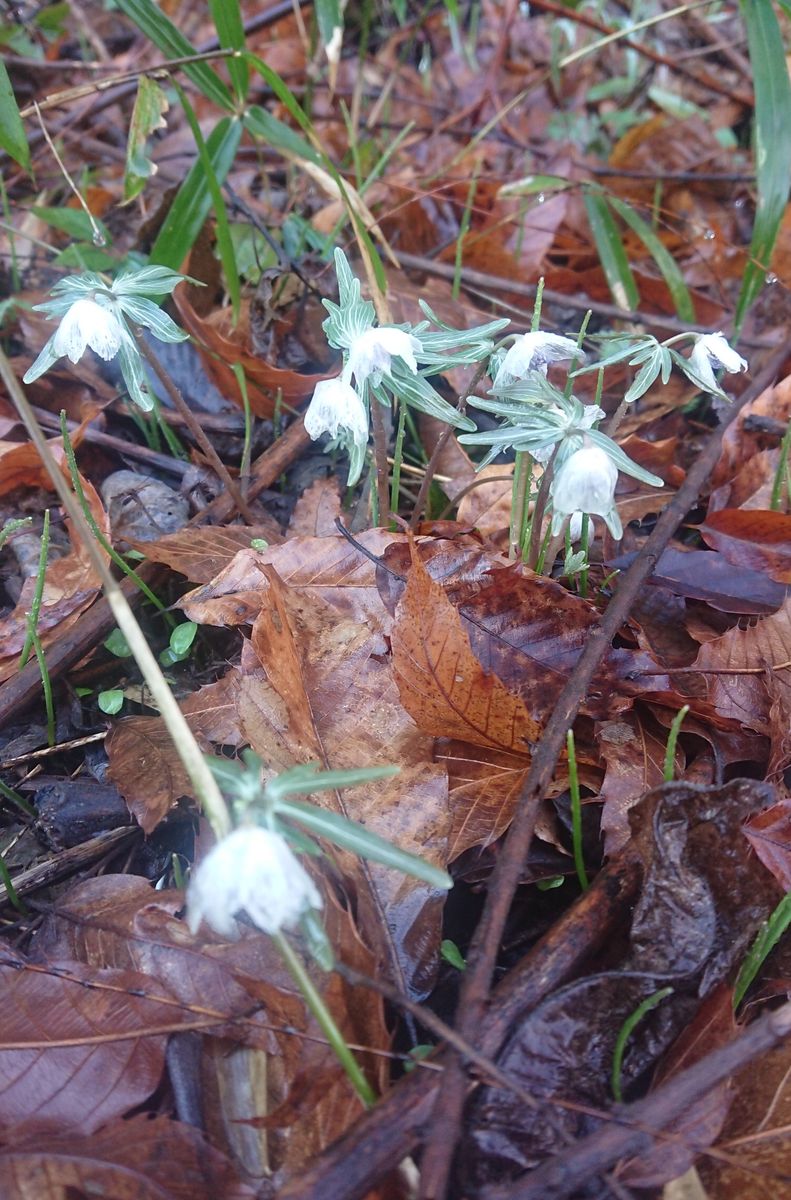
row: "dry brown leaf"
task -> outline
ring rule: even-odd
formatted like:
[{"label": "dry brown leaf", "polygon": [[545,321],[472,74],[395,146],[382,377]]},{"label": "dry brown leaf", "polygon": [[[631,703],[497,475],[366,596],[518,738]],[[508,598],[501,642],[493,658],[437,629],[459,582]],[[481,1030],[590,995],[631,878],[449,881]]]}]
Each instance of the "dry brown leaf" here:
[{"label": "dry brown leaf", "polygon": [[302,494],[297,501],[288,526],[288,537],[330,537],[337,534],[335,522],[341,516],[342,508],[338,481],[336,477],[331,476],[323,479],[317,479]]},{"label": "dry brown leaf", "polygon": [[[446,866],[449,821],[446,772],[432,761],[432,741],[420,733],[400,704],[384,637],[357,620],[340,618],[334,606],[309,591],[287,588],[270,567],[268,600],[254,624],[252,642],[243,655],[239,707],[240,727],[244,737],[273,772],[300,762],[317,761],[334,769],[393,764],[400,766],[399,776],[339,792],[319,792],[313,800],[358,821],[403,848]],[[340,856],[347,876],[355,882],[360,930],[382,959],[398,962],[401,979],[422,992],[435,971],[441,897],[424,885],[397,872],[347,856]]]},{"label": "dry brown leaf", "polygon": [[[281,579],[296,593],[320,599],[329,604],[340,617],[348,617],[361,622],[380,622],[383,633],[390,628],[389,614],[383,609],[376,584],[376,565],[340,534],[332,537],[293,538],[264,552],[240,551],[229,566],[209,584],[187,594],[179,603],[188,618],[202,624],[229,626],[251,623],[259,612],[266,590],[261,568],[268,564],[273,566]],[[369,554],[380,557],[390,545],[405,541],[405,535],[372,528],[360,534],[358,541]]]},{"label": "dry brown leaf", "polygon": [[[719,713],[761,733],[770,733],[770,706],[772,702],[783,704],[786,713],[791,713],[791,600],[787,599],[775,613],[760,619],[745,629],[733,628],[721,636],[702,645],[693,666],[700,669],[706,679],[709,700]],[[707,670],[726,672],[728,668],[753,672],[738,674],[723,673],[706,675]],[[773,692],[771,701],[766,679],[771,675]]]},{"label": "dry brown leaf", "polygon": [[140,542],[127,538],[128,543],[153,562],[162,563],[196,583],[206,584],[231,564],[238,551],[250,548],[253,539],[262,539],[272,544],[281,543],[282,537],[276,523],[272,521],[266,524],[253,526],[210,526],[186,529],[152,541]]},{"label": "dry brown leaf", "polygon": [[[631,835],[628,817],[629,810],[646,793],[663,782],[666,737],[651,728],[641,712],[636,710],[611,721],[597,723],[596,734],[597,746],[606,765],[605,775],[601,785],[600,798],[603,803],[601,824],[606,856],[610,858],[627,843]],[[675,777],[682,777],[678,768]]]},{"label": "dry brown leaf", "polygon": [[[124,798],[130,810],[146,833],[150,833],[166,815],[179,797],[193,794],[191,784],[181,759],[161,718],[135,716],[119,720],[110,731],[105,743],[108,760],[108,774]],[[182,701],[180,706],[196,736],[205,744],[241,746],[236,706],[240,677],[237,668],[232,668],[224,677],[212,684],[206,685]]]},{"label": "dry brown leaf", "polygon": [[541,727],[518,697],[509,691],[495,674],[485,671],[473,652],[459,613],[451,604],[442,588],[432,579],[418,555],[414,554],[406,589],[398,606],[392,634],[393,667],[402,703],[421,730],[434,736],[457,738],[477,745],[527,753],[540,736]]}]

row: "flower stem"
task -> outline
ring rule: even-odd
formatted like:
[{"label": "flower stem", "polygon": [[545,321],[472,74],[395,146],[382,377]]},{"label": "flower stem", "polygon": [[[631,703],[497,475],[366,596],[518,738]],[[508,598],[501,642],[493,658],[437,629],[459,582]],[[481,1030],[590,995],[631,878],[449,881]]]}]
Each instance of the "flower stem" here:
[{"label": "flower stem", "polygon": [[383,527],[389,520],[388,472],[387,452],[388,432],[385,425],[385,415],[382,407],[376,399],[372,399],[370,405],[373,434],[376,477],[376,490],[378,502],[379,524]]},{"label": "flower stem", "polygon": [[273,940],[279,951],[287,968],[304,998],[308,1008],[316,1020],[355,1090],[365,1107],[371,1107],[376,1103],[377,1097],[349,1048],[333,1017],[296,952],[282,933],[272,934]]}]

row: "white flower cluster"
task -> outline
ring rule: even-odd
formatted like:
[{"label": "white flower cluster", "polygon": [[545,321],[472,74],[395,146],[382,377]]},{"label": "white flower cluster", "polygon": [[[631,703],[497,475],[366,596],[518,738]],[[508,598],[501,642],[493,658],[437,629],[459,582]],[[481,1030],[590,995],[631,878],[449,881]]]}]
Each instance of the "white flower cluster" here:
[{"label": "white flower cluster", "polygon": [[[384,374],[390,375],[393,358],[398,358],[414,373],[418,372],[415,354],[421,350],[421,344],[415,336],[395,327],[370,327],[353,339],[348,349],[348,357],[340,377],[318,383],[304,418],[305,428],[312,440],[316,440],[327,432],[332,438],[348,436],[357,446],[366,446],[369,434],[368,411],[363,397],[369,377],[374,386],[378,386]],[[357,382],[357,391],[351,384],[352,377]]]},{"label": "white flower cluster", "polygon": [[216,844],[192,875],[187,896],[189,927],[194,934],[203,920],[222,936],[232,939],[238,935],[234,916],[244,911],[254,925],[265,933],[274,934],[294,926],[309,909],[321,909],[322,900],[317,888],[281,834],[255,825],[239,827]]},{"label": "white flower cluster", "polygon": [[64,356],[75,364],[89,348],[106,361],[119,357],[121,373],[130,396],[142,409],[151,410],[153,401],[147,387],[140,352],[130,329],[129,322],[147,328],[162,342],[180,342],[189,337],[149,298],[170,294],[183,276],[164,267],[153,266],[120,275],[108,286],[100,276],[92,272],[64,278],[52,290],[52,299],[33,307],[53,318],[60,318],[59,325],[23,378],[24,383],[34,382]]}]

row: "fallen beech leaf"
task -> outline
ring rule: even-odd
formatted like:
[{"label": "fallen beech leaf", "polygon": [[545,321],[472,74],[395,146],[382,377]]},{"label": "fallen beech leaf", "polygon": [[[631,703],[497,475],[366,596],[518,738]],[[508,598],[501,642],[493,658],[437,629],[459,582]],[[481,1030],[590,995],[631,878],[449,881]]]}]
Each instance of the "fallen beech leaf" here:
[{"label": "fallen beech leaf", "polygon": [[744,827],[744,832],[762,863],[774,876],[784,891],[791,891],[791,799],[783,798],[770,807],[752,816]]},{"label": "fallen beech leaf", "polygon": [[[297,593],[325,600],[341,616],[369,623],[378,620],[384,633],[389,629],[390,619],[382,606],[376,586],[376,565],[338,533],[332,537],[293,538],[264,552],[240,551],[228,567],[207,585],[190,592],[178,602],[188,618],[200,624],[229,626],[251,623],[260,610],[266,590],[261,568],[268,563],[275,567],[281,580]],[[393,543],[405,541],[405,535],[372,528],[362,533],[357,540],[369,553],[378,557]]]},{"label": "fallen beech leaf", "polygon": [[699,529],[706,543],[713,547],[731,564],[764,572],[772,579],[782,583],[791,583],[791,516],[771,509],[721,509],[711,514]]},{"label": "fallen beech leaf", "polygon": [[[146,833],[152,832],[180,797],[192,794],[191,783],[166,727],[160,717],[133,716],[119,720],[110,731],[105,743],[108,760],[108,774],[123,796],[131,812]],[[219,680],[203,687],[183,700],[180,705],[194,733],[205,744],[238,746],[242,744],[238,728],[236,703],[240,681],[238,669],[233,668]]]},{"label": "fallen beech leaf", "polygon": [[338,535],[335,523],[342,513],[341,502],[338,480],[333,476],[322,479],[317,479],[302,494],[298,499],[288,525],[288,537],[327,537]]},{"label": "fallen beech leaf", "polygon": [[459,613],[451,604],[443,590],[430,576],[419,556],[415,552],[406,588],[398,606],[392,634],[393,667],[402,703],[421,730],[435,736],[456,738],[486,747],[497,747],[526,754],[540,737],[541,727],[518,696],[511,693],[493,672],[485,670],[474,653]]},{"label": "fallen beech leaf", "polygon": [[[774,690],[773,701],[783,703],[786,714],[791,714],[791,599],[784,602],[777,612],[762,618],[746,629],[735,628],[701,646],[693,666],[699,669],[706,679],[709,700],[717,712],[761,733],[770,733],[770,695],[766,678],[771,677]],[[728,674],[728,667],[744,673]],[[706,676],[707,669],[719,673]]]},{"label": "fallen beech leaf", "polygon": [[[714,608],[727,613],[763,614],[775,611],[783,601],[788,589],[768,578],[764,573],[734,568],[723,555],[715,551],[685,550],[671,547],[662,552],[650,581],[666,587],[676,595],[703,600]],[[607,567],[623,569],[631,564],[635,554],[628,554],[607,561]]]},{"label": "fallen beech leaf", "polygon": [[[286,587],[271,567],[263,567],[261,578],[269,581],[268,597],[254,625],[251,643],[244,652],[238,708],[241,733],[272,771],[314,760],[334,769],[396,763],[401,769],[397,777],[339,791],[315,793],[314,802],[333,809],[436,865],[447,866],[449,821],[446,771],[432,761],[432,742],[418,731],[399,701],[385,640],[378,631],[376,616],[372,628],[354,619],[344,618],[318,595]],[[354,886],[361,934],[406,987],[422,994],[430,987],[436,972],[443,896],[413,878],[333,850]]]},{"label": "fallen beech leaf", "polygon": [[146,1031],[175,1026],[191,1020],[160,986],[157,999],[141,994],[147,979],[134,971],[100,970],[69,962],[67,975],[30,965],[7,947],[0,962],[4,1001],[0,1023],[0,1120],[5,1128],[20,1123],[31,1129],[85,1136],[148,1099],[158,1085],[164,1064],[166,1034]]},{"label": "fallen beech leaf", "polygon": [[0,1148],[0,1187],[5,1200],[62,1200],[66,1196],[100,1195],[118,1200],[219,1200],[253,1200],[257,1193],[241,1181],[231,1163],[212,1147],[198,1130],[162,1116],[153,1118],[139,1115],[129,1119],[112,1121],[90,1136],[33,1136],[25,1125],[10,1132],[8,1144]]},{"label": "fallen beech leaf", "polygon": [[231,564],[238,551],[250,548],[253,538],[261,538],[270,543],[279,543],[282,538],[276,523],[267,524],[253,527],[243,526],[211,526],[185,529],[176,533],[166,535],[152,542],[140,542],[127,538],[130,545],[141,552],[151,561],[164,564],[188,578],[191,582],[206,584]]}]

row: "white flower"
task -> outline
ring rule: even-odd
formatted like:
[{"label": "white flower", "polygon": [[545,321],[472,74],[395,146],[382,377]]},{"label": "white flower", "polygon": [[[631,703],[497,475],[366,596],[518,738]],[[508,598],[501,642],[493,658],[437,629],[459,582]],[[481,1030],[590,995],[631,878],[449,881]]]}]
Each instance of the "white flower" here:
[{"label": "white flower", "polygon": [[714,369],[722,368],[729,373],[738,373],[748,370],[748,363],[730,345],[721,332],[712,334],[700,335],[697,339],[688,360],[697,378],[713,393],[719,393],[721,390],[714,375]]},{"label": "white flower", "polygon": [[412,372],[417,372],[417,364],[415,354],[421,350],[421,343],[415,336],[394,327],[369,328],[355,338],[349,349],[349,355],[344,374],[348,378],[355,377],[358,386],[363,385],[368,376],[373,376],[373,384],[378,384],[383,373],[390,373],[392,357],[400,357]]},{"label": "white flower", "polygon": [[551,493],[554,513],[552,527],[553,534],[559,533],[566,517],[580,512],[601,516],[615,539],[622,537],[622,526],[615,504],[614,497],[618,474],[617,468],[607,453],[597,446],[588,446],[574,452],[558,469],[551,486]]},{"label": "white flower", "polygon": [[115,313],[94,300],[86,298],[77,300],[66,313],[53,337],[53,349],[60,357],[66,355],[73,364],[80,359],[88,346],[105,361],[112,359],[118,352],[124,335],[124,331]]},{"label": "white flower", "polygon": [[368,437],[368,417],[364,402],[359,395],[343,377],[320,381],[315,387],[312,399],[304,416],[304,426],[312,440],[316,440],[325,432],[336,438],[340,429],[346,429],[358,445],[366,445]]},{"label": "white flower", "polygon": [[495,390],[527,375],[531,371],[540,371],[546,376],[548,363],[570,359],[575,357],[581,359],[585,357],[575,341],[567,337],[545,332],[537,331],[524,334],[509,348],[498,369],[492,385]]},{"label": "white flower", "polygon": [[237,829],[217,843],[196,870],[190,882],[187,896],[189,928],[194,934],[204,919],[220,935],[230,938],[236,937],[235,914],[244,910],[256,927],[269,934],[277,933],[284,927],[292,927],[309,908],[322,908],[321,897],[315,885],[281,834],[256,826],[246,826]]}]

